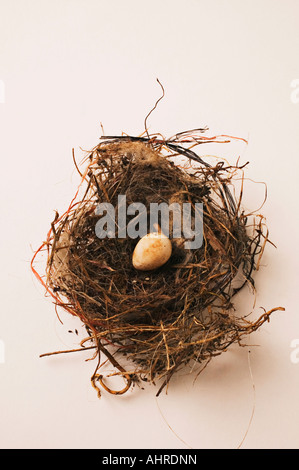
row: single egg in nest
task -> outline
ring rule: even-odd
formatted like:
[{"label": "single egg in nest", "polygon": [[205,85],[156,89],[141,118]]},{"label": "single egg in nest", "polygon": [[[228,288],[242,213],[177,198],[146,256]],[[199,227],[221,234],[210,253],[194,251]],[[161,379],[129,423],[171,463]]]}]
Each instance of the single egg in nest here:
[{"label": "single egg in nest", "polygon": [[171,255],[172,251],[172,245],[170,240],[163,233],[155,232],[150,232],[150,233],[141,238],[137,244],[134,250],[132,258],[132,262],[134,267],[139,270],[144,271],[153,270],[158,268],[165,264],[169,259]]},{"label": "single egg in nest", "polygon": [[[98,353],[98,363],[91,380],[99,395],[101,388],[115,394],[123,394],[135,383],[144,380],[154,383],[160,382],[157,396],[178,370],[190,363],[206,364],[234,343],[240,343],[243,337],[258,329],[269,317],[274,310],[283,310],[281,306],[266,312],[254,321],[238,316],[234,310],[233,297],[247,284],[254,286],[253,272],[258,266],[268,239],[268,233],[262,216],[257,216],[258,222],[252,228],[241,206],[242,191],[236,198],[232,178],[237,174],[240,178],[241,168],[221,162],[213,165],[196,154],[193,147],[208,142],[223,142],[230,139],[203,137],[204,129],[180,133],[169,139],[156,135],[145,137],[105,137],[87,156],[81,182],[82,196],[76,196],[64,214],[55,217],[46,241],[35,254],[32,263],[33,271],[59,306],[81,319],[89,335],[81,344],[82,348],[91,343]],[[124,388],[116,391],[109,388],[99,370],[101,365],[107,358],[125,382]],[[34,267],[34,259],[43,249],[47,249],[46,282]],[[154,231],[150,217],[155,209],[155,225],[163,229]],[[235,284],[237,274],[241,279],[240,285]],[[183,160],[189,163],[188,170],[182,164]],[[183,230],[178,230],[178,222],[182,222]]]}]

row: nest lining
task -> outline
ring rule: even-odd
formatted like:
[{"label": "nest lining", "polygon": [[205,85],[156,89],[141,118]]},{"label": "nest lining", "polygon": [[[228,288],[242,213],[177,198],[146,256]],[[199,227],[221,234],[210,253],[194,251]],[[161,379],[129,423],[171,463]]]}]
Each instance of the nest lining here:
[{"label": "nest lining", "polygon": [[[248,317],[239,318],[234,310],[233,297],[247,284],[254,288],[253,272],[258,266],[268,239],[268,231],[261,215],[253,227],[241,207],[242,192],[236,197],[232,178],[242,172],[242,168],[226,164],[222,161],[213,166],[205,161],[183,143],[190,141],[190,133],[181,133],[166,141],[158,135],[146,137],[107,137],[89,152],[82,180],[85,186],[85,192],[79,201],[73,200],[68,210],[61,216],[57,215],[51,226],[45,246],[48,254],[45,287],[55,300],[56,304],[79,317],[86,327],[88,336],[81,345],[91,342],[96,349],[98,364],[91,380],[99,395],[101,387],[114,394],[123,394],[136,382],[143,380],[160,384],[157,396],[169,382],[174,373],[192,362],[205,365],[214,357],[225,351],[233,343],[241,343],[243,337],[258,329],[276,309],[266,312],[255,321],[250,321]],[[94,230],[99,217],[95,211],[98,203],[108,202],[117,207],[118,195],[125,195],[127,204],[142,202],[148,210],[151,203],[203,203],[203,245],[197,249],[184,249],[183,239],[171,238],[172,222],[170,218],[170,237],[173,247],[172,255],[168,262],[157,270],[144,272],[133,269],[132,254],[138,240],[129,237],[123,238],[111,238],[99,239]],[[108,387],[99,371],[104,355],[125,380],[125,387],[117,392]],[[192,164],[188,170],[175,163],[176,156],[185,158]],[[195,144],[207,142],[200,131]],[[127,370],[127,359],[134,367]],[[236,275],[242,282],[236,286]]]}]

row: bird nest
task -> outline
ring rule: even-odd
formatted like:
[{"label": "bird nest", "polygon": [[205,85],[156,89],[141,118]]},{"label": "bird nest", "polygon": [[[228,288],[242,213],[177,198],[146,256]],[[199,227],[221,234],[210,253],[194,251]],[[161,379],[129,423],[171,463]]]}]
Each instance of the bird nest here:
[{"label": "bird nest", "polygon": [[[102,388],[114,394],[123,394],[135,383],[141,380],[159,384],[158,395],[174,374],[188,364],[200,364],[201,369],[214,357],[225,351],[234,343],[242,344],[242,338],[255,331],[280,307],[267,311],[253,321],[237,315],[233,303],[234,297],[247,283],[254,289],[253,271],[258,268],[268,237],[268,230],[261,215],[256,216],[253,223],[241,207],[243,188],[243,168],[237,165],[232,166],[222,160],[213,165],[201,158],[194,150],[197,145],[209,142],[229,142],[226,136],[206,138],[203,129],[180,133],[167,140],[157,134],[145,137],[118,136],[102,138],[97,146],[88,153],[83,171],[76,166],[82,178],[79,191],[63,215],[56,214],[45,242],[33,256],[32,270],[58,305],[79,318],[86,327],[87,337],[81,342],[81,348],[85,350],[89,343],[96,350],[97,365],[91,380],[99,395]],[[98,210],[99,204],[107,203],[119,210],[120,194],[127,207],[138,202],[149,212],[153,204],[175,204],[180,208],[187,202],[193,210],[201,202],[202,241],[200,246],[195,248],[187,244],[185,235],[174,237],[174,218],[170,211],[168,235],[172,245],[171,255],[167,262],[154,270],[139,270],[132,265],[132,254],[141,236],[133,237],[123,233],[133,219],[127,212],[124,227],[118,225],[103,238],[99,237],[96,228],[101,216]],[[108,360],[124,381],[124,387],[118,391],[109,387],[99,368]],[[47,253],[46,275],[39,275],[34,265],[35,256],[43,250]],[[241,182],[237,197],[234,184],[236,175]],[[196,213],[192,212],[190,227],[194,227]]]}]

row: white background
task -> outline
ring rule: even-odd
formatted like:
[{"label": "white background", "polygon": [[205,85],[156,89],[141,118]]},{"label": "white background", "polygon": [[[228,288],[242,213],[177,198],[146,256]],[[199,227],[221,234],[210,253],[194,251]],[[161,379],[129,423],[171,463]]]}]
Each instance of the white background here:
[{"label": "white background", "polygon": [[[111,1],[95,0],[0,0],[0,80],[5,86],[5,97],[0,104],[1,198],[1,300],[0,338],[5,354],[0,363],[0,448],[96,448],[100,449],[219,448],[261,448],[299,448],[299,365],[292,341],[299,339],[298,266],[298,208],[299,94],[290,84],[299,77],[299,4],[297,0],[191,0]],[[233,164],[240,155],[241,162],[250,161],[247,177],[267,183],[268,199],[262,210],[267,219],[271,239],[278,249],[268,246],[261,268],[256,277],[258,291],[255,314],[281,305],[287,310],[273,314],[271,321],[249,339],[250,350],[236,346],[213,361],[197,379],[187,373],[175,377],[168,390],[156,399],[156,388],[134,389],[124,396],[103,395],[100,401],[89,383],[96,361],[84,361],[93,355],[89,352],[38,358],[41,353],[76,347],[84,335],[82,326],[67,314],[62,314],[63,326],[57,319],[54,307],[32,275],[29,264],[33,253],[45,238],[56,209],[63,213],[80,182],[72,161],[72,147],[79,162],[84,152],[98,143],[102,123],[106,135],[125,132],[136,136],[144,131],[144,118],[161,93],[156,77],[164,84],[166,95],[148,122],[150,132],[161,132],[166,138],[177,132],[207,125],[211,134],[229,134],[249,139],[248,147],[241,143],[201,148],[201,155],[212,153],[226,156]],[[246,204],[255,208],[263,198],[264,185],[247,182]],[[237,302],[238,310],[248,314],[252,309],[252,296],[244,290]],[[67,332],[78,328],[79,335]]]}]

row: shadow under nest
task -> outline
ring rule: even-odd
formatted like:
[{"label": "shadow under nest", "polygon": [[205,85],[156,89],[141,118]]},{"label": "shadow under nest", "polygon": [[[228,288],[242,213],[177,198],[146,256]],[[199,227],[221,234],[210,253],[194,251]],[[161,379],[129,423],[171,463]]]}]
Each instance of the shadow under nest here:
[{"label": "shadow under nest", "polygon": [[[219,162],[213,166],[197,155],[192,148],[198,144],[216,141],[201,137],[204,130],[178,134],[167,141],[158,135],[143,137],[106,137],[87,155],[85,173],[80,172],[85,191],[80,200],[73,200],[69,208],[62,216],[56,215],[43,248],[47,250],[48,256],[44,285],[59,306],[80,318],[89,335],[81,344],[83,350],[89,341],[96,350],[97,366],[91,380],[99,395],[102,387],[113,394],[123,394],[136,382],[143,380],[159,384],[158,395],[169,382],[174,373],[193,361],[204,366],[215,356],[225,351],[233,343],[241,343],[242,338],[258,329],[276,309],[266,312],[254,321],[236,315],[232,301],[234,296],[248,282],[254,289],[253,271],[258,267],[265,245],[268,241],[268,232],[262,217],[253,226],[241,208],[242,186],[239,196],[235,196],[233,177],[242,172],[242,168]],[[99,239],[94,229],[99,218],[96,211],[98,203],[108,202],[117,207],[119,195],[125,195],[127,205],[139,201],[149,210],[151,203],[192,203],[203,202],[203,243],[199,249],[185,249],[182,239],[172,238],[172,219],[170,215],[170,238],[172,242],[172,254],[167,263],[153,271],[138,271],[132,265],[132,254],[139,239],[118,237],[117,228],[114,238]],[[100,372],[103,354],[125,381],[124,388],[117,391],[109,388]],[[175,163],[177,156],[191,163],[188,170]],[[192,146],[186,148],[185,142],[191,142]]]}]

